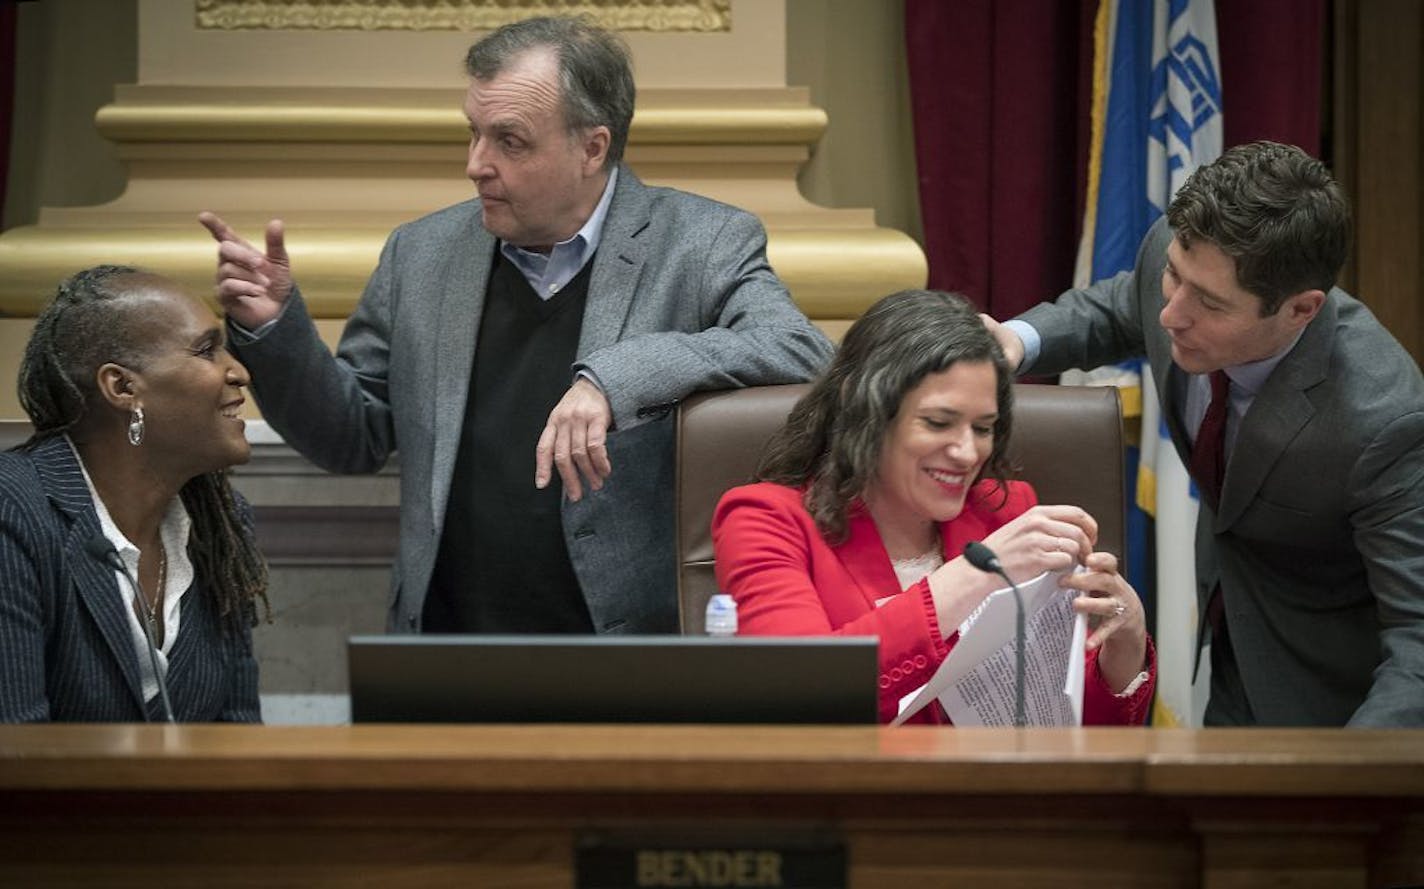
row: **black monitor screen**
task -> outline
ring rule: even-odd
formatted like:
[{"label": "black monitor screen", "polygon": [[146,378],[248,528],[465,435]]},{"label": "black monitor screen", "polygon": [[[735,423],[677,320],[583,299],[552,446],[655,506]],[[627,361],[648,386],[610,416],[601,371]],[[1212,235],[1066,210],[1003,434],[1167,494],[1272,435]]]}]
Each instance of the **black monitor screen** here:
[{"label": "black monitor screen", "polygon": [[877,719],[878,645],[874,637],[521,636],[356,636],[349,639],[348,654],[353,722],[518,722],[873,724]]}]

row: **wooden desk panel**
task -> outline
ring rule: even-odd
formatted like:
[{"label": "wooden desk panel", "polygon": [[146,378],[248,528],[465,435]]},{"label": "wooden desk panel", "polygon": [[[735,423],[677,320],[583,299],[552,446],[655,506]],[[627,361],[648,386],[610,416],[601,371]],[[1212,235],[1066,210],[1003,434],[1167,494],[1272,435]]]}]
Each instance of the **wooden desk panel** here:
[{"label": "wooden desk panel", "polygon": [[680,835],[760,836],[782,830],[826,829],[846,839],[851,886],[1187,887],[1407,885],[1424,881],[1424,732],[935,729],[651,726],[268,727],[0,726],[0,885],[7,886],[383,886],[570,887],[575,839],[591,831],[669,829]]}]

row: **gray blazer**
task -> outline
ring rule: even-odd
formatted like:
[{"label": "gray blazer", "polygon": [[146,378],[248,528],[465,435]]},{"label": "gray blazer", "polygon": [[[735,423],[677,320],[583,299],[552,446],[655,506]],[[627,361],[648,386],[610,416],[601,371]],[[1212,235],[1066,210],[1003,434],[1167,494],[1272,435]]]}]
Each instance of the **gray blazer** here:
[{"label": "gray blazer", "polygon": [[[1226,472],[1218,513],[1203,504],[1198,519],[1196,550],[1199,614],[1217,581],[1222,585],[1230,638],[1251,708],[1262,725],[1424,726],[1424,386],[1418,366],[1366,307],[1337,288],[1330,291],[1321,310],[1264,385],[1241,423]],[[1169,338],[1159,324],[1162,273],[1172,232],[1163,219],[1145,237],[1133,270],[1035,307],[1021,317],[1043,336],[1042,353],[1029,372],[1037,374],[1099,365],[1145,354],[1149,358],[1172,440],[1185,463],[1191,441],[1181,419],[1186,376],[1171,360]]]},{"label": "gray blazer", "polygon": [[[0,453],[0,722],[68,721],[78,722],[163,720],[162,706],[157,695],[145,706],[141,694],[139,663],[114,571],[86,552],[85,542],[103,535],[81,469],[67,441],[55,435],[30,450]],[[199,578],[182,599],[182,622],[170,653],[167,682],[178,721],[260,721],[256,666],[248,621],[230,632]]]},{"label": "gray blazer", "polygon": [[[823,367],[832,346],[795,306],[765,259],[765,232],[756,218],[740,210],[676,190],[647,187],[622,166],[595,258],[575,366],[593,372],[611,402],[615,425],[607,443],[614,472],[602,490],[563,505],[564,539],[598,633],[673,633],[678,627],[673,519],[673,406],[692,391],[804,381]],[[239,333],[233,348],[252,373],[253,389],[266,419],[297,450],[330,472],[375,472],[397,449],[401,455],[400,542],[387,622],[393,631],[417,632],[439,545],[496,239],[482,227],[479,200],[467,201],[401,226],[392,233],[333,358],[318,338],[298,293],[278,321],[247,343]],[[508,446],[535,448],[534,440]]]}]

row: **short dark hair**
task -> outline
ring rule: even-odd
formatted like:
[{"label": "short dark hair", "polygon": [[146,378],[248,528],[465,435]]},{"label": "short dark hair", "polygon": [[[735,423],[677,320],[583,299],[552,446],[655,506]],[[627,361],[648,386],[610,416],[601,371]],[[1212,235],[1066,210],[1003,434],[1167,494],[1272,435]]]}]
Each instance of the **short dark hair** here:
[{"label": "short dark hair", "polygon": [[[33,436],[18,448],[26,451],[53,437],[77,430],[101,397],[96,382],[98,368],[111,361],[141,371],[151,344],[140,342],[142,328],[134,295],[144,292],[157,276],[129,265],[100,265],[80,271],[62,282],[37,318],[20,365],[18,377],[19,400],[34,428]],[[269,620],[271,611],[267,598],[268,570],[250,530],[244,524],[225,469],[188,478],[179,493],[192,522],[187,549],[195,568],[233,629],[256,620],[255,604],[259,599]]]},{"label": "short dark hair", "polygon": [[1196,170],[1178,191],[1167,211],[1168,222],[1184,247],[1199,239],[1213,243],[1234,261],[1239,285],[1261,299],[1261,316],[1274,315],[1286,297],[1309,289],[1332,289],[1345,260],[1349,240],[1350,210],[1344,194],[1323,163],[1294,146],[1262,141],[1232,147],[1215,161]]},{"label": "short dark hair", "polygon": [[141,273],[135,266],[101,265],[82,270],[60,283],[52,299],[38,315],[19,368],[18,387],[19,402],[29,418],[37,436],[68,432],[85,417],[93,400],[98,398],[95,375],[101,364],[111,361],[140,370],[144,356],[134,346],[133,326],[136,319],[126,298],[131,292],[125,280]]},{"label": "short dark hair", "polygon": [[573,17],[536,17],[502,26],[472,45],[466,55],[466,72],[475,79],[488,80],[496,76],[515,58],[532,49],[548,47],[554,51],[558,60],[564,120],[571,134],[597,126],[607,126],[611,134],[605,169],[620,163],[623,156],[633,115],[636,93],[629,50],[620,36],[598,26],[585,16]]},{"label": "short dark hair", "polygon": [[809,484],[805,503],[822,534],[834,544],[845,539],[850,502],[864,494],[877,471],[883,443],[906,395],[928,375],[946,370],[957,362],[990,362],[996,370],[998,415],[993,427],[993,447],[981,474],[1002,481],[1010,474],[1007,453],[1012,427],[1012,376],[1000,347],[982,323],[975,308],[961,295],[929,290],[906,290],[884,297],[868,309],[848,330],[832,361],[790,413],[786,424],[771,439],[757,469],[756,479],[794,486]]}]

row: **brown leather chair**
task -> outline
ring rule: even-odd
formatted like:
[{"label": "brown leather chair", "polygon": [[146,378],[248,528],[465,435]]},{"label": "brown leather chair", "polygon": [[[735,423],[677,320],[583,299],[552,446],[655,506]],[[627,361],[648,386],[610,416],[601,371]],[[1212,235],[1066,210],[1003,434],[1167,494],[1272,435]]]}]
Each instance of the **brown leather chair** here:
[{"label": "brown leather chair", "polygon": [[[701,634],[707,599],[716,591],[710,523],[716,503],[727,489],[749,481],[768,437],[783,423],[792,406],[810,387],[804,384],[701,393],[681,403],[677,424],[677,530],[681,627],[684,634]],[[1014,432],[1010,456],[1019,476],[1033,483],[1041,503],[1069,503],[1085,508],[1099,523],[1099,548],[1123,557],[1125,545],[1123,440],[1119,395],[1114,387],[1080,387],[1021,384],[1015,386]]]}]

